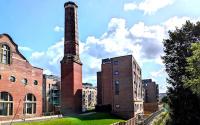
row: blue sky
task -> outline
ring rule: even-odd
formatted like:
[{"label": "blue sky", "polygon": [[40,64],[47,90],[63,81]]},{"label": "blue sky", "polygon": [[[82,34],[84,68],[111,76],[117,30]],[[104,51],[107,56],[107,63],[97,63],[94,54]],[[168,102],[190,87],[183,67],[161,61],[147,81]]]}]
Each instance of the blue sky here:
[{"label": "blue sky", "polygon": [[[77,0],[78,7],[79,30],[81,57],[83,64],[83,82],[90,82],[96,84],[96,72],[100,70],[101,59],[110,57],[126,55],[127,54],[133,54],[140,65],[142,69],[143,78],[151,78],[159,84],[160,92],[166,92],[166,74],[160,56],[163,55],[162,42],[163,39],[168,37],[167,30],[174,30],[175,26],[180,27],[186,20],[190,20],[193,22],[199,21],[200,4],[200,0]],[[43,68],[45,73],[59,75],[60,71],[60,61],[63,55],[64,13],[64,4],[67,0],[36,0],[32,1],[24,0],[0,0],[0,7],[1,16],[0,21],[0,33],[8,33],[18,45],[20,50],[29,61],[34,65]]]}]

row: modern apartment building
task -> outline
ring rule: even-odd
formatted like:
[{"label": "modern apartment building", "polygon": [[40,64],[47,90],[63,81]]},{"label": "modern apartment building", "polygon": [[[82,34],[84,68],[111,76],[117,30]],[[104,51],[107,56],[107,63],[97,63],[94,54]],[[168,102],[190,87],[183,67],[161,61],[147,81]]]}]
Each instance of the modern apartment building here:
[{"label": "modern apartment building", "polygon": [[54,75],[43,75],[43,113],[52,113],[54,114],[60,111],[60,85],[61,81],[59,77]]},{"label": "modern apartment building", "polygon": [[98,105],[111,105],[112,109],[112,113],[113,113],[127,119],[134,117],[138,118],[139,117],[144,114],[143,113],[143,99],[141,73],[141,69],[132,55],[126,55],[128,56],[123,56],[105,59],[102,60],[101,68],[101,72],[97,72],[97,83],[98,97],[97,95],[98,101]]},{"label": "modern apartment building", "polygon": [[18,46],[12,39],[8,34],[0,34],[0,121],[11,119],[18,119],[30,117],[41,116],[42,114],[42,85],[43,69],[38,68],[31,65],[25,57],[19,52],[18,47]]},{"label": "modern apartment building", "polygon": [[94,86],[90,83],[83,83],[82,96],[82,111],[86,111],[88,110],[95,109],[95,107],[97,103],[97,89],[96,87],[92,87]]},{"label": "modern apartment building", "polygon": [[159,95],[159,91],[158,84],[157,84],[153,81],[151,80],[153,79],[145,79],[143,80],[142,80],[144,91],[144,109],[145,111],[156,112],[154,111],[158,110]]}]

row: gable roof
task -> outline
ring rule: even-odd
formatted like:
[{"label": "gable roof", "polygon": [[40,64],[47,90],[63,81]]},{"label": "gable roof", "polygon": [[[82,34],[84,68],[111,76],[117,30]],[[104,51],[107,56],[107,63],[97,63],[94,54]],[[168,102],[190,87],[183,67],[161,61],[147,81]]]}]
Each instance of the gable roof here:
[{"label": "gable roof", "polygon": [[5,33],[4,34],[0,34],[0,37],[3,36],[7,37],[10,41],[16,48],[16,52],[25,60],[28,62],[28,60],[19,52],[18,47],[18,46],[13,40],[10,36],[11,35],[9,35]]}]

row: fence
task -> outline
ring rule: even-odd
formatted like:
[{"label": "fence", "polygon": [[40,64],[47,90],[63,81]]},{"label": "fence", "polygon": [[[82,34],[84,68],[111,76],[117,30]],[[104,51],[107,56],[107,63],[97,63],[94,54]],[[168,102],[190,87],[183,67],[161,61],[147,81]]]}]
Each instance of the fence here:
[{"label": "fence", "polygon": [[156,116],[157,116],[165,110],[163,109],[160,110],[153,113],[147,118],[146,119],[141,121],[137,121],[137,119],[135,117],[123,122],[119,122],[111,124],[112,125],[149,125]]},{"label": "fence", "polygon": [[132,118],[128,120],[123,122],[118,122],[110,125],[135,125],[135,123],[136,119],[134,118]]},{"label": "fence", "polygon": [[158,111],[156,112],[155,112],[149,116],[149,117],[144,120],[144,125],[149,125],[155,117],[164,111],[164,109],[162,109]]}]

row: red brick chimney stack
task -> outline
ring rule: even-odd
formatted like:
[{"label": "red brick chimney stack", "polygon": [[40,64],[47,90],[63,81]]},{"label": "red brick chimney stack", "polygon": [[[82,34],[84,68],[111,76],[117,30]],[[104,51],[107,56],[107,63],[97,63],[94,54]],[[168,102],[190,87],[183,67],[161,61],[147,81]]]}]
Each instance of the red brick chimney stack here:
[{"label": "red brick chimney stack", "polygon": [[64,114],[78,113],[81,112],[82,104],[82,64],[80,60],[79,53],[79,46],[78,27],[77,12],[78,6],[73,2],[69,2],[64,3],[65,13],[65,19],[64,48],[64,56],[61,62],[61,112]]}]

